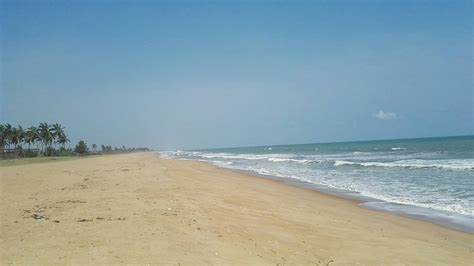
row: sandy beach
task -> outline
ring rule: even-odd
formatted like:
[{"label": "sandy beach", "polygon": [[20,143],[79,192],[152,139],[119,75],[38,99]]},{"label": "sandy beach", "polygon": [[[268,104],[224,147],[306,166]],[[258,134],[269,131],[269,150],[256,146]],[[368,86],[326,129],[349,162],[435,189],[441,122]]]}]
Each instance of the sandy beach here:
[{"label": "sandy beach", "polygon": [[277,181],[245,175],[198,162],[160,159],[155,152],[118,155],[100,156],[64,161],[26,164],[0,167],[1,206],[0,211],[0,264],[59,264],[152,263],[182,265],[213,264],[314,265],[343,265],[352,264],[375,265],[385,264],[468,265],[474,261],[474,235],[448,229],[426,222],[361,208],[354,202],[287,185]]}]

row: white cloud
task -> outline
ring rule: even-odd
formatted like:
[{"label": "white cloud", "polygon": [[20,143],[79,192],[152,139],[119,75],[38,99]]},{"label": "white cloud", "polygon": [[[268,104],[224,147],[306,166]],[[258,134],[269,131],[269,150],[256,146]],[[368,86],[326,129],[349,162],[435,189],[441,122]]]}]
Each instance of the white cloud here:
[{"label": "white cloud", "polygon": [[390,120],[395,119],[397,118],[397,114],[394,112],[386,112],[381,110],[374,114],[373,113],[373,117],[374,117],[381,120]]}]

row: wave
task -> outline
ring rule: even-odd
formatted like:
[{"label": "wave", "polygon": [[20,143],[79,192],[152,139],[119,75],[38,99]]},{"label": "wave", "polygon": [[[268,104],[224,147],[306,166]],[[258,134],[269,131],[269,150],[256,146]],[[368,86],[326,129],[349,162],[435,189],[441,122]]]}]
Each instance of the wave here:
[{"label": "wave", "polygon": [[[254,167],[250,166],[244,167],[236,167],[228,165],[224,166],[220,165],[221,167],[244,170],[256,173],[260,175],[282,178],[288,178],[302,181],[307,183],[332,189],[345,191],[368,198],[380,200],[387,202],[408,205],[431,209],[451,212],[471,216],[473,215],[473,211],[465,206],[467,205],[457,202],[451,202],[448,204],[440,204],[435,202],[423,203],[407,194],[400,196],[389,195],[382,193],[379,191],[373,191],[367,187],[353,186],[351,184],[335,182],[337,183],[328,182],[323,179],[317,179],[305,177],[301,175],[296,175],[268,169],[263,167]],[[351,194],[343,193],[345,195],[353,195]],[[344,162],[347,163],[354,164],[350,162]]]},{"label": "wave", "polygon": [[334,166],[349,165],[354,165],[358,164],[358,163],[346,161],[341,160],[337,160],[334,162]]},{"label": "wave", "polygon": [[391,162],[354,162],[341,160],[337,160],[334,162],[334,166],[355,165],[369,167],[389,167],[412,168],[434,168],[452,170],[474,170],[474,159],[470,159],[436,160],[428,160],[416,159],[414,160],[403,160]]},{"label": "wave", "polygon": [[244,170],[254,172],[260,175],[270,176],[274,177],[287,178],[297,179],[295,180],[303,181],[307,183],[316,184],[313,180],[299,176],[294,175],[290,175],[282,174],[278,172],[268,170],[264,168],[256,168],[258,169],[253,168],[249,167],[251,168],[243,169]]},{"label": "wave", "polygon": [[400,147],[395,147],[391,148],[391,150],[396,151],[402,150],[406,150],[406,148]]},{"label": "wave", "polygon": [[268,158],[268,161],[273,162],[290,162],[303,163],[307,163],[318,162],[318,160],[299,159],[285,158],[279,158],[272,157]]},{"label": "wave", "polygon": [[[211,163],[218,166],[222,167],[226,167],[231,165],[234,163],[231,161],[226,162],[222,161],[214,160],[210,160],[198,159],[197,161],[205,162],[207,163]],[[184,160],[186,160],[185,158]]]},{"label": "wave", "polygon": [[[362,196],[368,197],[389,202],[448,211],[461,214],[473,215],[472,204],[472,181],[468,177],[474,169],[474,158],[461,159],[454,157],[449,158],[446,152],[423,151],[410,153],[389,151],[379,152],[354,151],[328,154],[323,152],[307,152],[277,153],[274,148],[274,152],[261,153],[252,151],[248,153],[238,153],[233,150],[223,151],[177,151],[159,152],[163,158],[172,158],[186,160],[198,160],[208,162],[220,167],[250,171],[263,175],[303,181],[314,185],[357,193]],[[425,183],[427,177],[433,184],[434,188]],[[403,171],[397,171],[404,168],[412,174]],[[393,145],[395,149],[401,147]]]},{"label": "wave", "polygon": [[215,158],[226,159],[233,159],[252,160],[266,160],[270,158],[290,158],[291,156],[292,155],[280,154],[240,154],[220,153],[203,153],[199,154],[190,154],[190,156],[194,156],[204,158],[211,159]]},{"label": "wave", "polygon": [[[213,161],[220,160],[225,162],[246,160],[253,161],[266,161],[274,163],[295,163],[302,164],[321,163],[338,167],[351,165],[362,167],[383,167],[392,168],[396,167],[401,168],[416,169],[429,168],[449,170],[474,170],[474,159],[433,159],[440,154],[434,153],[416,153],[408,155],[401,155],[379,154],[360,152],[356,152],[340,154],[312,155],[282,154],[275,153],[269,154],[248,154],[244,153],[240,154],[220,152],[220,153],[188,151],[174,151],[172,152],[163,152],[161,153],[164,158],[183,158]],[[378,160],[383,159],[383,161]]]},{"label": "wave", "polygon": [[[289,178],[305,182],[311,184],[337,190],[336,193],[342,193],[349,196],[359,195],[371,199],[381,200],[385,202],[416,206],[433,210],[445,211],[470,216],[474,215],[473,211],[468,207],[466,207],[468,203],[463,203],[459,201],[446,203],[447,202],[436,202],[424,203],[419,201],[418,196],[414,197],[408,194],[400,195],[396,196],[384,193],[380,191],[375,191],[365,186],[353,186],[344,182],[340,183],[328,182],[322,179],[306,178],[300,175],[294,175],[271,170],[264,168],[258,168],[248,167],[243,170],[245,170],[257,173],[261,175],[283,178]],[[347,194],[340,191],[344,191],[356,194]]]}]

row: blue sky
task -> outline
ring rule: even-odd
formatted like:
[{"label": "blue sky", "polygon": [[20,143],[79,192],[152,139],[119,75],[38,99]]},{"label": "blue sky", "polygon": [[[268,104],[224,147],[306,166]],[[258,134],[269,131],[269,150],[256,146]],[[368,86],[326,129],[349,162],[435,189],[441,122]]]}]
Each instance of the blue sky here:
[{"label": "blue sky", "polygon": [[87,143],[149,147],[163,149],[177,149],[400,138],[473,134],[472,7],[471,1],[87,1],[15,1],[3,0],[0,17],[1,29],[1,60],[0,121],[27,126],[43,121],[63,123],[74,143],[83,138]]}]

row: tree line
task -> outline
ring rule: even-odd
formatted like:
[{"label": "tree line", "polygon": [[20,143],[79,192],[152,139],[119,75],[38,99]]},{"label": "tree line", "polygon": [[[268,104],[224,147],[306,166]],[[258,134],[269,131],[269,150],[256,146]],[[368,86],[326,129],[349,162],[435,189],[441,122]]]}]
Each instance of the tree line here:
[{"label": "tree line", "polygon": [[112,153],[138,151],[146,151],[150,149],[146,148],[131,148],[127,149],[123,145],[121,149],[103,145],[101,147],[101,151],[98,150],[96,144],[92,144],[92,151],[90,151],[86,143],[82,140],[76,145],[74,149],[66,146],[70,141],[65,131],[65,127],[58,123],[50,124],[44,122],[36,126],[32,126],[25,129],[21,126],[15,127],[8,123],[4,124],[0,124],[0,155],[3,157],[24,157],[47,156],[58,156],[82,154],[91,154]]}]

